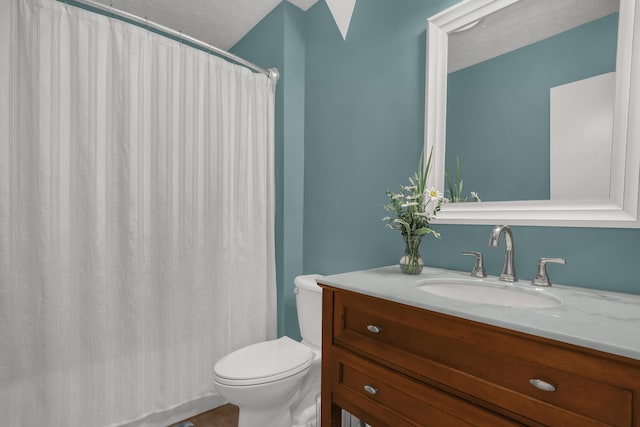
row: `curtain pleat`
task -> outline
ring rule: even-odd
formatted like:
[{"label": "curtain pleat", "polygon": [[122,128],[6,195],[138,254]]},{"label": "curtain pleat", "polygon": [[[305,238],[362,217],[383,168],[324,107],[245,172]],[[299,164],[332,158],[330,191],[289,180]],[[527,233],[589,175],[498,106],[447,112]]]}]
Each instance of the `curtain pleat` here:
[{"label": "curtain pleat", "polygon": [[10,0],[9,8],[0,18],[0,413],[6,426],[114,426],[132,422],[215,393],[211,380],[213,366],[220,357],[242,346],[275,337],[274,162],[274,82],[261,75],[132,25],[51,0]]}]

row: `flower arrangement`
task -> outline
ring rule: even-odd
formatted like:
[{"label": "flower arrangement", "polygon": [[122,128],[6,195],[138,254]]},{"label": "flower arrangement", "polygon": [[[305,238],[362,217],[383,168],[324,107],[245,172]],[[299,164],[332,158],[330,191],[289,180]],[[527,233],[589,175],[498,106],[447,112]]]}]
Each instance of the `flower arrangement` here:
[{"label": "flower arrangement", "polygon": [[400,259],[400,266],[402,271],[409,274],[421,273],[423,262],[418,249],[422,237],[430,233],[438,239],[441,235],[431,228],[430,223],[440,210],[443,199],[443,194],[433,187],[427,189],[426,185],[431,163],[431,153],[425,165],[424,160],[424,152],[420,157],[417,171],[409,178],[409,185],[400,185],[400,191],[396,193],[386,190],[389,203],[384,206],[385,210],[394,215],[383,218],[388,228],[400,231],[406,243],[405,255]]}]

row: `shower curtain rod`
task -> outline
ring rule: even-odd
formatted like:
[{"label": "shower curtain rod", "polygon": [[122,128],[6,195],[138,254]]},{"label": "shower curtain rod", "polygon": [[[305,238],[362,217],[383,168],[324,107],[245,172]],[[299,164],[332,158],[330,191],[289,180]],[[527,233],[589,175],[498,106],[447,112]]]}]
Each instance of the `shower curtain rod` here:
[{"label": "shower curtain rod", "polygon": [[187,35],[147,19],[115,8],[111,5],[107,5],[91,0],[57,0],[68,4],[73,3],[82,4],[106,13],[110,16],[117,16],[141,25],[146,28],[151,28],[160,32],[190,43],[220,55],[257,72],[264,74],[268,77],[277,81],[279,77],[279,73],[277,68],[264,69],[236,55]]}]

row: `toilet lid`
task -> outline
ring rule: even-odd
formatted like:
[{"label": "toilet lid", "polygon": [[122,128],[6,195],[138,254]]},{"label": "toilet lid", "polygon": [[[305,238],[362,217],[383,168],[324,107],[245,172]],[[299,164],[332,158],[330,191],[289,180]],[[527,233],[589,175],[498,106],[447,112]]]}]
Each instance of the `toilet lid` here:
[{"label": "toilet lid", "polygon": [[262,342],[242,348],[229,354],[218,361],[214,368],[215,380],[221,383],[231,385],[252,385],[275,381],[295,374],[307,368],[311,363],[314,357],[313,350],[287,337],[283,337],[279,339]]}]

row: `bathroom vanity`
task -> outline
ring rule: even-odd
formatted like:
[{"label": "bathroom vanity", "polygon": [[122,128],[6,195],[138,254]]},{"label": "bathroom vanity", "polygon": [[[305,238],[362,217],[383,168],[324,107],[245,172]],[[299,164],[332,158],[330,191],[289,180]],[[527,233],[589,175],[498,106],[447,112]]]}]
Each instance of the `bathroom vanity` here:
[{"label": "bathroom vanity", "polygon": [[[491,279],[474,279],[463,273],[430,268],[415,276],[401,274],[397,266],[323,277],[319,282],[323,289],[322,422],[323,427],[340,425],[340,410],[344,409],[373,426],[582,426],[640,426],[640,296],[555,285],[551,288],[537,289],[525,281],[510,285]],[[538,295],[556,302],[543,307],[509,307],[444,297],[425,291],[423,284],[440,282],[469,283],[479,289],[500,289]]]}]

